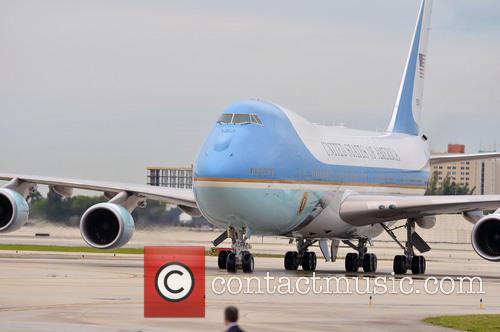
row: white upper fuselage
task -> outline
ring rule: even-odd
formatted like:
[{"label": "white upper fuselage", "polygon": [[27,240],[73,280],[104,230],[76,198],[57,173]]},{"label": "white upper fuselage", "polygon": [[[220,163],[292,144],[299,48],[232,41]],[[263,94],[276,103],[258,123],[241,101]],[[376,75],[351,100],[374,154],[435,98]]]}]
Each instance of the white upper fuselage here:
[{"label": "white upper fuselage", "polygon": [[[308,150],[317,160],[326,165],[340,165],[354,167],[379,168],[406,170],[411,172],[418,171],[428,171],[429,159],[429,148],[425,140],[417,136],[397,133],[364,131],[337,126],[328,126],[312,123],[295,113],[280,107],[286,115],[303,143]],[[407,182],[411,175],[405,173],[406,179],[400,185],[388,190],[384,189],[385,193],[404,194],[423,194],[421,186],[415,186]],[[359,186],[355,186],[359,192],[373,192],[373,189],[383,187],[383,183],[379,181],[368,186],[370,189],[360,190]],[[384,179],[389,180],[390,174],[385,174]]]}]

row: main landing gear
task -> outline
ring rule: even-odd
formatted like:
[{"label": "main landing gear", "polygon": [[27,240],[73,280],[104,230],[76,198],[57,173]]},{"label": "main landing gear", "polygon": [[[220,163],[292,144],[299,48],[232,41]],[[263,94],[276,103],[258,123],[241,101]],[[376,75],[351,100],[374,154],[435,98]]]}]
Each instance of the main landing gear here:
[{"label": "main landing gear", "polygon": [[316,269],[317,261],[317,255],[313,252],[309,252],[308,249],[316,240],[312,240],[296,239],[297,247],[297,251],[289,251],[285,254],[284,261],[284,266],[286,270],[297,270],[300,265],[304,271],[313,271]]},{"label": "main landing gear", "polygon": [[345,258],[345,270],[350,273],[357,272],[361,266],[364,272],[371,273],[376,272],[377,268],[377,256],[372,253],[367,253],[367,239],[361,238],[358,242],[358,246],[354,245],[351,241],[345,240],[343,242],[358,252],[356,253],[349,252]]},{"label": "main landing gear", "polygon": [[386,225],[382,224],[382,226],[388,233],[404,251],[404,255],[398,255],[394,257],[393,266],[393,270],[395,274],[404,274],[409,270],[411,270],[413,274],[424,274],[426,270],[426,261],[424,256],[416,255],[414,249],[415,248],[423,254],[431,249],[426,242],[415,232],[415,219],[408,219],[405,225],[396,228],[405,227],[406,229],[407,240],[404,246],[397,238],[393,232],[397,228],[389,229]]},{"label": "main landing gear", "polygon": [[254,269],[254,258],[249,249],[252,247],[246,242],[248,238],[246,234],[246,229],[237,230],[231,227],[227,230],[227,237],[231,238],[232,242],[232,249],[220,251],[218,257],[218,267],[221,269],[225,269],[229,272],[233,273],[237,272],[238,268],[242,269],[244,273],[252,273]]}]

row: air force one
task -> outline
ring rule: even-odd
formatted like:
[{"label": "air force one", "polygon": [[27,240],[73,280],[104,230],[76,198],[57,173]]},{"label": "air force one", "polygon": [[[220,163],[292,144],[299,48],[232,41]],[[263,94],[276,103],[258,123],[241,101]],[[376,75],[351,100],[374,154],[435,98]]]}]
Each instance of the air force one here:
[{"label": "air force one", "polygon": [[[189,190],[141,185],[13,174],[0,174],[0,179],[8,182],[0,190],[0,232],[14,232],[27,222],[29,209],[26,199],[37,184],[49,185],[62,196],[71,196],[73,188],[102,191],[110,201],[92,206],[83,215],[80,222],[80,234],[90,246],[102,249],[116,248],[125,245],[132,237],[135,223],[130,213],[149,199],[174,204],[190,215],[202,215],[211,223],[226,230],[214,241],[215,247],[228,238],[232,241],[231,250],[220,251],[217,266],[230,272],[253,272],[254,260],[247,242],[252,235],[278,235],[287,237],[296,244],[296,250],[287,252],[284,258],[284,269],[312,271],[316,268],[317,256],[309,247],[318,244],[326,261],[335,261],[340,241],[354,249],[345,258],[345,271],[354,272],[361,268],[366,272],[376,272],[378,258],[366,249],[371,240],[386,231],[400,245],[403,254],[395,256],[393,266],[395,274],[403,274],[410,270],[414,274],[425,274],[426,262],[423,255],[431,247],[415,232],[420,227],[426,229],[434,227],[438,214],[461,214],[474,225],[471,242],[474,249],[483,259],[500,262],[500,196],[424,196],[429,176],[430,164],[437,161],[500,157],[500,153],[431,156],[426,136],[419,132],[419,120],[422,107],[423,87],[427,57],[427,47],[432,1],[422,0],[404,72],[390,123],[385,132],[372,132],[313,124],[295,113],[277,104],[256,99],[246,100],[230,105],[216,122],[194,162],[193,190]],[[393,231],[396,220],[405,220],[406,238],[399,240]],[[483,210],[496,210],[495,214],[483,215]]]}]

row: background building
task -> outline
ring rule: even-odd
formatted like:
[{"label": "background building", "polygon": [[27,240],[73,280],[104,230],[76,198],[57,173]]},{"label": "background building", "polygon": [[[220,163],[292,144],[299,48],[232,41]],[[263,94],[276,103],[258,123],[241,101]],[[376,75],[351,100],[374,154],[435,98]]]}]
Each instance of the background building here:
[{"label": "background building", "polygon": [[[463,186],[467,184],[470,189],[475,188],[474,195],[495,194],[500,194],[500,160],[496,159],[487,159],[483,160],[476,160],[435,163],[431,168],[431,173],[438,172],[438,186],[441,186],[447,175],[449,176],[451,181]],[[447,153],[465,153],[465,145],[459,144],[449,144]]]},{"label": "background building", "polygon": [[188,167],[147,167],[147,184],[155,186],[162,186],[174,188],[192,188],[192,180],[193,174],[192,166]]}]

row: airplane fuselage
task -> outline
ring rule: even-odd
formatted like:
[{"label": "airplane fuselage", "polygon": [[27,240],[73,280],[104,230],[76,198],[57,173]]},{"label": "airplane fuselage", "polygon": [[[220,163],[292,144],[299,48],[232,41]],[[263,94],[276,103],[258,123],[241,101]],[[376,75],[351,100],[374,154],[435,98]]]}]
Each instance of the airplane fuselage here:
[{"label": "airplane fuselage", "polygon": [[[350,193],[405,195],[423,195],[427,184],[429,171],[429,155],[428,144],[419,136],[396,133],[371,132],[313,124],[294,113],[274,104],[258,100],[248,100],[234,104],[228,108],[212,130],[199,153],[194,165],[194,190],[199,209],[210,222],[221,227],[245,227],[250,234],[281,235],[320,238],[338,238],[375,237],[383,231],[379,225],[355,227],[343,221],[339,213],[340,204]],[[244,122],[248,114],[251,121]]]}]

